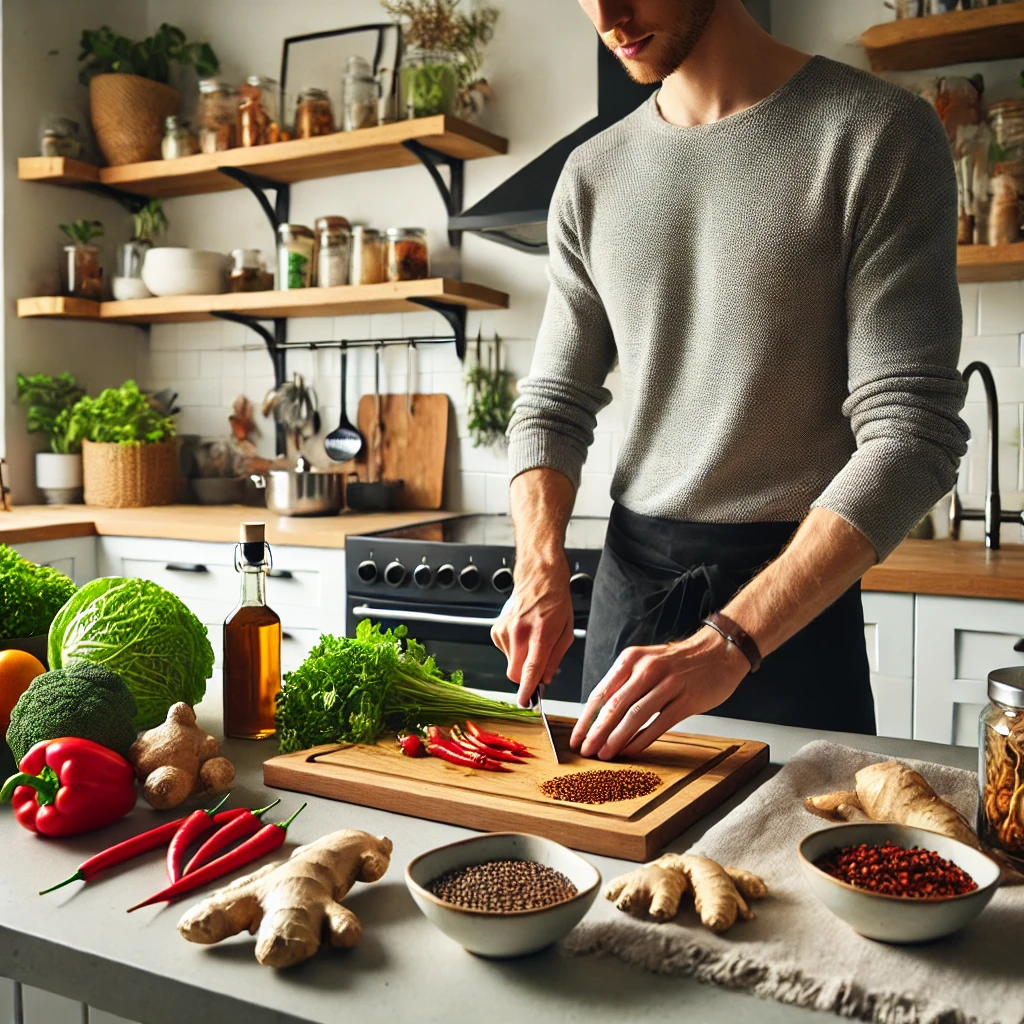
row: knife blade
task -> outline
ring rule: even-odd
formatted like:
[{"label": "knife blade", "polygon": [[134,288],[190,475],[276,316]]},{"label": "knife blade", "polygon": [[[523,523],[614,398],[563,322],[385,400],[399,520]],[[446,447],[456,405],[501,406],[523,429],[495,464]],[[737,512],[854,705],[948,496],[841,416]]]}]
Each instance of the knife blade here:
[{"label": "knife blade", "polygon": [[559,753],[555,744],[548,720],[543,706],[542,693],[545,684],[539,684],[535,690],[530,700],[529,706],[540,714],[541,720],[556,764],[560,763]]}]

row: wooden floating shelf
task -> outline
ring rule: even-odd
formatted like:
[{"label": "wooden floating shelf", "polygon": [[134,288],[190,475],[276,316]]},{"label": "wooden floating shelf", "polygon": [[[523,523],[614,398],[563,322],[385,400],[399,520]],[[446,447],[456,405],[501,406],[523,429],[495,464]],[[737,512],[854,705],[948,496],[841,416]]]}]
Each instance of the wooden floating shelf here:
[{"label": "wooden floating shelf", "polygon": [[899,19],[871,27],[861,35],[860,41],[869,58],[872,70],[876,72],[925,69],[966,62],[1012,58],[1024,56],[1024,3],[1016,2],[981,8],[913,18]]},{"label": "wooden floating shelf", "polygon": [[217,170],[221,167],[235,167],[285,184],[326,177],[417,164],[417,157],[401,144],[413,140],[432,150],[454,158],[469,160],[507,153],[507,140],[457,118],[439,115],[358,130],[213,153],[102,168],[69,158],[27,157],[18,159],[18,179],[68,186],[99,184],[155,198],[202,194],[240,188],[241,184]]},{"label": "wooden floating shelf", "polygon": [[1024,241],[1007,245],[993,246],[982,244],[957,246],[958,279],[964,283],[1010,281],[1024,279]]},{"label": "wooden floating shelf", "polygon": [[17,304],[18,316],[102,321],[116,323],[140,324],[205,321],[213,319],[216,312],[232,312],[265,319],[282,318],[341,316],[358,314],[426,311],[425,307],[415,304],[414,298],[426,298],[466,307],[471,310],[495,310],[508,308],[508,294],[483,286],[441,278],[424,280],[279,291],[180,296],[104,302],[60,296],[21,298]]}]

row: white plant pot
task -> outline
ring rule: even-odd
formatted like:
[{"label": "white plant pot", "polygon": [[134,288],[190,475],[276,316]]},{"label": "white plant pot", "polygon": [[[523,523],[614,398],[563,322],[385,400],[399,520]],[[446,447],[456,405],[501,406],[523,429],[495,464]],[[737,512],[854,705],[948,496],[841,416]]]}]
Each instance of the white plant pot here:
[{"label": "white plant pot", "polygon": [[42,493],[46,504],[76,504],[82,502],[83,473],[82,468],[82,458],[80,454],[59,454],[47,452],[36,453],[36,484]]}]

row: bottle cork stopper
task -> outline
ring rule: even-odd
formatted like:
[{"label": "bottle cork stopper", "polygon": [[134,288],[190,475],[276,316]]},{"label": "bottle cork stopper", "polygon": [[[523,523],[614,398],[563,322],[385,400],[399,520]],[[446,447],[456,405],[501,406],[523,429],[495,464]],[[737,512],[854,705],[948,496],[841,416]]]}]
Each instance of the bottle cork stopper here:
[{"label": "bottle cork stopper", "polygon": [[240,541],[242,544],[251,543],[265,543],[265,524],[262,522],[243,522],[240,526]]}]

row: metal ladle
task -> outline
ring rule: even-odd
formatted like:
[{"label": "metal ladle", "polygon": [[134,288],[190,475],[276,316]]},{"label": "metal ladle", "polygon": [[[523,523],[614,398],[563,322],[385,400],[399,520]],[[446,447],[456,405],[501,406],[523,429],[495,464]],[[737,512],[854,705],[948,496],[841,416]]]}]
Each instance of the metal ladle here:
[{"label": "metal ladle", "polygon": [[340,399],[341,413],[338,427],[324,438],[324,446],[327,454],[334,462],[346,462],[358,456],[365,446],[365,441],[359,429],[349,422],[346,409],[347,375],[347,346],[342,343],[341,352]]}]

